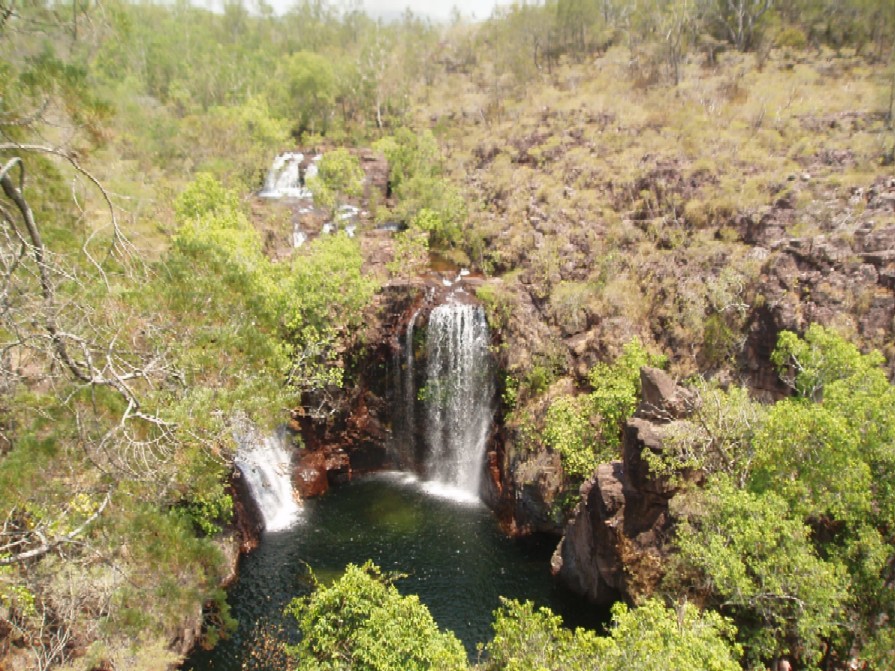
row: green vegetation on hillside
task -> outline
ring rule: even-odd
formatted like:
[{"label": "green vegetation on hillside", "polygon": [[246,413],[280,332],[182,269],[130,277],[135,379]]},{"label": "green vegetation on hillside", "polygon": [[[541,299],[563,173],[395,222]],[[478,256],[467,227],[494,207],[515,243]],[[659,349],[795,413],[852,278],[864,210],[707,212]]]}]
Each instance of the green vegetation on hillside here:
[{"label": "green vegetation on hillside", "polygon": [[621,356],[612,364],[598,363],[589,371],[588,378],[591,391],[587,395],[573,396],[561,396],[552,401],[546,413],[543,435],[545,443],[561,455],[564,470],[569,477],[581,480],[588,478],[600,464],[619,458],[624,423],[630,418],[636,408],[640,393],[640,371],[642,367],[661,363],[662,357],[650,356],[637,338],[624,345]]},{"label": "green vegetation on hillside", "polygon": [[[437,25],[408,11],[396,22],[374,21],[359,6],[300,0],[280,17],[269,4],[228,0],[218,14],[189,5],[80,0],[70,3],[0,1],[0,667],[153,669],[175,661],[198,621],[209,644],[233,626],[220,586],[228,575],[234,505],[230,483],[237,442],[282,423],[289,409],[324,423],[340,412],[364,347],[363,332],[380,278],[364,271],[374,255],[359,241],[338,233],[274,259],[264,232],[293,221],[291,211],[249,201],[273,155],[287,148],[326,150],[310,188],[328,211],[362,197],[364,175],[353,149],[369,147],[388,160],[390,193],[369,206],[377,222],[396,221],[409,227],[384,246],[392,275],[411,275],[427,264],[429,248],[485,274],[477,293],[495,330],[502,370],[507,468],[539,451],[559,455],[561,498],[617,453],[623,424],[637,405],[640,366],[666,360],[671,373],[694,381],[702,404],[675,428],[653,470],[666,478],[699,472],[701,486],[685,488],[671,504],[676,522],[668,574],[657,595],[616,611],[608,635],[562,629],[552,613],[509,601],[495,616],[495,638],[483,644],[480,669],[640,668],[701,669],[763,668],[786,656],[801,669],[892,668],[895,645],[895,409],[891,244],[895,119],[895,5],[889,0],[560,0],[509,4],[481,23]],[[438,632],[427,611],[367,565],[292,608],[307,636],[294,653],[313,668],[460,668],[467,664],[455,637]],[[335,628],[346,606],[363,622]]]}]

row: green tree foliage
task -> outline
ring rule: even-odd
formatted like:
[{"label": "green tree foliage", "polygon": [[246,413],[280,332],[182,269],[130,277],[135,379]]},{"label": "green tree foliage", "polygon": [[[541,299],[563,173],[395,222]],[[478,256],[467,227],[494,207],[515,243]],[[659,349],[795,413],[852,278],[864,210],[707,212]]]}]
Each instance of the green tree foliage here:
[{"label": "green tree foliage", "polygon": [[289,649],[299,668],[320,670],[391,671],[398,669],[459,671],[466,668],[466,655],[461,643],[452,633],[440,631],[428,610],[416,596],[402,596],[377,567],[367,562],[364,566],[348,565],[343,576],[329,586],[319,585],[310,596],[294,600],[287,608],[287,613],[295,617],[302,633],[302,641]]},{"label": "green tree foliage", "polygon": [[789,502],[790,508],[822,530],[822,551],[846,565],[850,576],[852,607],[860,614],[852,618],[847,637],[849,643],[880,640],[879,613],[893,613],[893,594],[886,587],[895,553],[891,530],[895,524],[895,498],[892,485],[895,474],[895,390],[884,372],[880,353],[860,354],[854,346],[830,331],[813,325],[801,339],[784,332],[773,355],[785,377],[802,396],[776,403],[764,431],[756,438],[761,452],[753,486],[761,491],[776,487]]},{"label": "green tree foliage", "polygon": [[395,236],[395,251],[393,261],[388,264],[389,272],[395,275],[416,275],[423,271],[429,264],[429,234],[421,230],[410,229],[399,233]]},{"label": "green tree foliage", "polygon": [[[343,385],[344,362],[340,355],[353,340],[375,286],[362,272],[359,243],[343,234],[319,237],[292,260],[291,267],[271,262],[263,253],[259,235],[241,211],[235,193],[224,188],[209,175],[201,175],[174,203],[182,227],[175,238],[174,253],[167,266],[173,280],[166,289],[178,310],[196,310],[203,318],[194,320],[194,341],[233,345],[270,375],[281,375],[293,389],[305,394],[309,410],[316,414],[332,411],[333,392]],[[269,392],[254,391],[261,400],[282,385],[268,377],[236,375],[243,403],[255,385],[268,385]],[[204,348],[189,349],[190,369],[208,363],[207,356],[216,357],[215,351]],[[252,404],[252,415],[261,409]]]},{"label": "green tree foliage", "polygon": [[610,3],[603,0],[556,0],[556,19],[558,36],[568,50],[573,53],[582,54],[595,47],[595,31],[603,19]]},{"label": "green tree foliage", "polygon": [[782,377],[799,397],[818,401],[822,399],[824,388],[827,383],[855,376],[866,377],[872,370],[880,367],[884,360],[878,351],[865,356],[853,345],[835,333],[816,324],[811,324],[802,338],[790,331],[784,331],[780,334],[777,345],[770,359],[778,369]]},{"label": "green tree foliage", "polygon": [[703,406],[693,419],[699,431],[683,438],[676,453],[708,473],[720,474],[704,492],[686,495],[678,502],[684,521],[676,538],[684,568],[697,573],[684,580],[741,623],[741,636],[750,658],[766,660],[788,653],[812,669],[831,645],[843,653],[856,650],[869,663],[887,664],[884,650],[889,635],[879,619],[892,613],[891,568],[895,552],[892,541],[893,511],[892,481],[895,470],[895,429],[891,411],[895,404],[895,389],[887,379],[879,353],[861,354],[856,347],[829,330],[812,325],[802,337],[784,331],[772,357],[797,394],[757,413],[741,390],[703,392]]},{"label": "green tree foliage", "polygon": [[290,275],[291,286],[287,287],[290,314],[286,322],[290,329],[312,326],[322,332],[330,328],[346,337],[350,337],[350,330],[363,323],[363,310],[371,299],[375,288],[373,281],[362,273],[362,258],[358,241],[343,234],[319,237],[294,262]]},{"label": "green tree foliage", "polygon": [[307,185],[314,195],[315,203],[334,212],[346,199],[359,197],[363,192],[364,174],[357,158],[346,149],[341,148],[325,153],[318,163],[318,174],[310,178]]},{"label": "green tree foliage", "polygon": [[669,576],[679,571],[695,573],[685,578],[697,588],[706,590],[701,597],[737,622],[747,656],[752,662],[769,661],[780,655],[793,655],[812,668],[823,655],[825,643],[839,625],[846,600],[846,581],[842,566],[819,559],[811,542],[811,530],[800,520],[793,517],[785,499],[774,493],[755,494],[736,488],[724,477],[716,480],[690,504],[702,511],[685,517],[677,532],[678,568],[670,570]]},{"label": "green tree foliage", "polygon": [[241,210],[235,192],[225,188],[208,173],[199,175],[193,183],[182,192],[175,203],[175,211],[180,227],[174,238],[174,252],[190,259],[204,270],[213,270],[213,274],[197,273],[196,283],[206,295],[221,295],[211,285],[222,280],[234,297],[239,297],[251,306],[253,315],[269,330],[277,328],[282,316],[285,298],[280,283],[280,270],[274,267],[263,254],[260,236]]},{"label": "green tree foliage", "polygon": [[392,191],[397,200],[394,215],[413,229],[427,233],[432,247],[448,247],[460,242],[462,224],[466,216],[466,206],[462,197],[453,186],[445,181],[442,175],[440,149],[431,131],[416,133],[406,128],[400,128],[394,135],[384,137],[375,143],[374,147],[385,155],[389,163],[389,178]]},{"label": "green tree foliage", "polygon": [[374,143],[374,148],[384,154],[389,164],[389,180],[392,190],[399,194],[402,186],[415,177],[420,176],[432,178],[440,174],[440,151],[436,140],[431,131],[427,130],[420,133],[415,133],[407,127],[401,127],[392,135],[384,137]]},{"label": "green tree foliage", "polygon": [[563,396],[553,401],[548,409],[543,434],[545,443],[562,456],[564,469],[569,476],[575,479],[585,479],[591,475],[599,463],[617,458],[621,444],[623,424],[636,409],[640,393],[640,370],[642,366],[662,364],[663,357],[648,354],[639,339],[635,338],[626,344],[617,360],[610,364],[598,363],[589,371],[590,393],[579,396]]},{"label": "green tree foliage", "polygon": [[640,369],[645,366],[664,366],[665,356],[649,354],[639,339],[635,338],[625,344],[619,358],[611,364],[598,363],[589,371],[588,378],[592,389],[590,400],[596,413],[600,416],[602,427],[601,432],[603,441],[611,448],[616,449],[620,447],[623,424],[633,413],[639,400],[640,388]]},{"label": "green tree foliage", "polygon": [[659,666],[670,671],[691,671],[696,668],[711,671],[736,671],[741,668],[738,662],[741,652],[739,646],[732,641],[736,630],[729,621],[712,612],[701,612],[690,603],[668,608],[653,599],[631,609],[621,603],[615,605],[608,637],[600,637],[594,632],[581,629],[570,630],[563,627],[561,619],[546,608],[535,609],[531,603],[505,600],[501,609],[495,612],[494,637],[484,648],[488,658],[480,668],[484,671],[567,671],[599,669],[603,671],[651,671]]},{"label": "green tree foliage", "polygon": [[284,116],[297,119],[296,130],[298,135],[305,133],[326,133],[335,109],[337,86],[336,76],[331,61],[322,55],[305,51],[301,51],[291,55],[284,64],[284,76],[286,84],[286,107]]},{"label": "green tree foliage", "polygon": [[616,454],[610,449],[603,449],[599,442],[599,431],[592,421],[592,408],[586,396],[564,396],[555,400],[548,409],[543,434],[545,443],[560,454],[565,474],[576,480],[585,480],[595,471],[599,463],[612,459]]},{"label": "green tree foliage", "polygon": [[572,671],[594,668],[595,658],[607,648],[606,641],[596,636],[595,632],[582,629],[571,630],[564,627],[561,618],[547,608],[536,608],[531,601],[519,602],[514,600],[502,599],[502,606],[494,612],[493,637],[483,648],[487,659],[479,668],[483,671],[534,671],[538,670],[553,671],[568,670]]},{"label": "green tree foliage", "polygon": [[666,449],[659,455],[649,452],[644,454],[654,471],[670,478],[683,471],[699,471],[707,475],[724,474],[742,487],[749,481],[755,458],[755,436],[765,425],[768,412],[766,406],[751,398],[748,389],[734,386],[724,390],[703,381],[692,387],[698,394],[693,403],[695,410],[686,420],[680,420],[669,428],[663,444]]}]

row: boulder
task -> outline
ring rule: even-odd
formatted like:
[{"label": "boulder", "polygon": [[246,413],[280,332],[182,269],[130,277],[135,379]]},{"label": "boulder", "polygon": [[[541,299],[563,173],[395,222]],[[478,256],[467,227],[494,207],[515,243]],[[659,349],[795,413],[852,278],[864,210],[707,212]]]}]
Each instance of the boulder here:
[{"label": "boulder", "polygon": [[551,570],[554,575],[558,575],[573,591],[596,603],[608,604],[618,599],[624,585],[623,564],[618,551],[617,530],[623,522],[624,502],[623,465],[620,461],[607,464],[601,464],[593,478],[582,485],[580,500],[551,561]]},{"label": "boulder", "polygon": [[640,372],[641,388],[641,399],[637,412],[638,417],[659,421],[667,421],[684,417],[691,412],[694,396],[690,391],[677,385],[669,375],[660,369],[649,367],[643,367]]},{"label": "boulder", "polygon": [[293,470],[293,484],[296,491],[301,498],[310,498],[324,494],[329,488],[327,461],[326,455],[322,450],[312,452],[304,452]]},{"label": "boulder", "polygon": [[558,533],[562,528],[562,517],[560,507],[557,503],[557,498],[562,491],[563,477],[560,456],[555,453],[543,451],[527,455],[516,463],[512,468],[514,501],[512,516],[514,521],[514,534],[543,533]]}]

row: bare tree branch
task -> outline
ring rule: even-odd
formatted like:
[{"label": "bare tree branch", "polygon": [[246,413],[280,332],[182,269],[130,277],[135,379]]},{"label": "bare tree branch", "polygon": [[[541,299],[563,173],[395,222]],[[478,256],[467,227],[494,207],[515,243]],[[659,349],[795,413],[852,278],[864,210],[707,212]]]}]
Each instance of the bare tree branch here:
[{"label": "bare tree branch", "polygon": [[[77,527],[68,533],[48,539],[46,535],[46,525],[42,525],[27,532],[29,538],[36,538],[41,542],[37,546],[25,551],[14,554],[9,554],[9,550],[27,542],[20,538],[15,541],[8,541],[0,546],[0,566],[6,566],[21,563],[45,555],[63,544],[70,543],[82,534],[104,511],[110,502],[114,489],[110,489],[106,494],[102,502],[94,512]],[[7,519],[0,537],[3,538],[7,534],[6,530],[9,525],[9,519]]]}]

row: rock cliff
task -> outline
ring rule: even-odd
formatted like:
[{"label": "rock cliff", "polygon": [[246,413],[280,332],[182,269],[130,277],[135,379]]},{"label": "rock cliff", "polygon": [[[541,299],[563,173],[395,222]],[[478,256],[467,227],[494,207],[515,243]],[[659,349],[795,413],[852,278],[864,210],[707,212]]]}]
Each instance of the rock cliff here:
[{"label": "rock cliff", "polygon": [[574,591],[597,603],[608,604],[620,598],[650,592],[661,577],[665,553],[665,541],[671,526],[668,503],[676,490],[663,480],[652,476],[644,456],[646,450],[657,454],[662,452],[663,437],[673,423],[686,416],[693,399],[686,389],[676,385],[665,372],[652,368],[643,368],[641,372],[643,398],[634,417],[626,423],[623,440],[622,460],[600,465],[596,473],[581,488],[581,497],[551,562],[552,572]]}]

